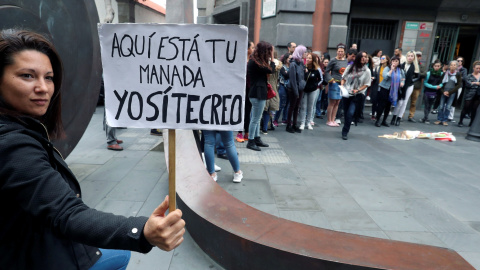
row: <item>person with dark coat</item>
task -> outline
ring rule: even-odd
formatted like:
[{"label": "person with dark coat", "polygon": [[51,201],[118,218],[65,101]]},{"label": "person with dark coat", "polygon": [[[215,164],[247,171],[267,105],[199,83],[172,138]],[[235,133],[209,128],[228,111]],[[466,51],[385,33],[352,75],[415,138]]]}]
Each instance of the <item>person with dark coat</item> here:
[{"label": "person with dark coat", "polygon": [[295,50],[290,64],[289,73],[289,82],[287,86],[287,93],[289,101],[289,106],[287,124],[286,131],[292,133],[297,132],[301,132],[297,125],[296,126],[301,101],[303,96],[303,92],[305,85],[305,72],[306,68],[304,65],[303,58],[306,51],[306,47],[302,45],[298,45]]},{"label": "person with dark coat", "polygon": [[130,256],[130,250],[147,253],[155,246],[165,250],[171,250],[182,243],[185,223],[181,218],[182,214],[180,210],[175,210],[166,216],[165,212],[168,208],[168,196],[150,217],[124,217],[95,210],[84,204],[79,183],[60,154],[53,145],[51,139],[61,139],[64,135],[61,114],[61,101],[62,63],[52,43],[44,36],[25,30],[8,29],[0,31],[0,146],[0,254],[0,269],[52,269],[88,269],[106,261],[117,269],[126,269]]},{"label": "person with dark coat", "polygon": [[267,98],[267,85],[268,75],[273,73],[275,70],[275,63],[269,60],[274,59],[273,52],[273,46],[269,43],[261,40],[257,45],[247,65],[247,72],[249,75],[250,86],[249,99],[252,105],[250,123],[249,127],[247,148],[256,151],[261,151],[260,147],[266,147],[270,146],[262,141],[260,135],[260,123],[263,113]]}]

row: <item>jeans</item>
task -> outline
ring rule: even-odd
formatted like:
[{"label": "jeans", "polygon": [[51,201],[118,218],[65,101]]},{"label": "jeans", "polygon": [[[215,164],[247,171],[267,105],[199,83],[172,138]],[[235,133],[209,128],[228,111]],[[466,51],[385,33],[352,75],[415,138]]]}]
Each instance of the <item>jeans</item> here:
[{"label": "jeans", "polygon": [[317,100],[315,104],[315,116],[320,116],[322,112],[322,95],[324,91],[325,90],[321,90],[319,91],[318,92],[318,96]]},{"label": "jeans", "polygon": [[288,113],[287,124],[294,125],[297,123],[298,114],[300,105],[300,102],[302,99],[304,91],[299,91],[299,95],[297,98],[293,92],[294,91],[289,91],[288,94],[289,99],[290,103]]},{"label": "jeans", "polygon": [[276,111],[264,111],[263,114],[263,123],[262,130],[266,131],[267,129],[268,131],[268,125],[270,121],[271,117],[273,119],[274,114],[275,116]]},{"label": "jeans", "polygon": [[256,137],[260,137],[260,121],[263,114],[264,109],[266,101],[267,100],[262,100],[255,98],[250,98],[250,101],[252,105],[251,113],[251,117],[250,121],[248,139],[252,140]]},{"label": "jeans", "polygon": [[313,106],[316,101],[316,97],[318,92],[318,90],[313,91],[309,93],[305,92],[301,101],[299,125],[305,125],[305,122],[308,121],[307,124],[310,124],[311,118],[312,120],[313,110]]},{"label": "jeans", "polygon": [[130,251],[124,250],[102,249],[98,249],[102,252],[102,256],[100,258],[89,270],[124,270],[126,269],[130,259],[131,253]]},{"label": "jeans", "polygon": [[344,119],[345,117],[344,125],[342,129],[342,135],[347,135],[349,132],[351,124],[356,108],[356,99],[361,97],[353,96],[348,98],[343,98],[344,112],[345,112]]},{"label": "jeans", "polygon": [[436,96],[425,95],[425,93],[423,97],[424,105],[424,118],[423,118],[425,121],[428,120],[428,117],[435,102]]},{"label": "jeans", "polygon": [[[282,84],[281,83],[278,90],[280,101],[279,106],[279,110],[275,113],[274,120],[278,122],[279,119],[282,114],[282,120],[287,122],[289,105],[286,87]],[[283,115],[282,113],[283,111]]]},{"label": "jeans", "polygon": [[393,114],[400,118],[402,118],[406,109],[407,104],[411,95],[413,91],[413,84],[406,89],[405,99],[400,99],[398,100],[397,105],[394,109],[394,110]]},{"label": "jeans", "polygon": [[444,122],[447,121],[448,117],[449,116],[452,104],[454,102],[456,94],[453,94],[449,96],[448,97],[443,94],[441,94],[440,100],[440,104],[438,108],[438,121]]},{"label": "jeans", "polygon": [[225,147],[227,156],[230,163],[234,171],[236,172],[240,170],[240,166],[238,158],[236,149],[233,138],[233,131],[217,131],[203,130],[202,132],[204,135],[205,140],[204,147],[205,160],[207,168],[207,171],[212,175],[215,171],[214,167],[215,163],[214,150],[216,142],[216,133],[218,132]]},{"label": "jeans", "polygon": [[215,148],[216,146],[216,151],[217,155],[219,155],[226,154],[226,150],[224,145],[221,139],[221,136],[219,132],[216,132],[216,143]]}]

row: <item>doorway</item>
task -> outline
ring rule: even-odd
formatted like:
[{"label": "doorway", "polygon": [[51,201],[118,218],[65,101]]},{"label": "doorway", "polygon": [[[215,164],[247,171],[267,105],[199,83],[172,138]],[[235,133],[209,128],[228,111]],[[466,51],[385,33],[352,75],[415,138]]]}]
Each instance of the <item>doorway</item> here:
[{"label": "doorway", "polygon": [[478,34],[480,31],[480,26],[461,26],[460,29],[457,41],[455,53],[455,58],[461,55],[464,59],[464,67],[466,67],[469,73],[472,72],[471,66],[475,60],[474,57],[476,55],[476,51],[475,51],[478,46],[476,46],[478,42]]}]

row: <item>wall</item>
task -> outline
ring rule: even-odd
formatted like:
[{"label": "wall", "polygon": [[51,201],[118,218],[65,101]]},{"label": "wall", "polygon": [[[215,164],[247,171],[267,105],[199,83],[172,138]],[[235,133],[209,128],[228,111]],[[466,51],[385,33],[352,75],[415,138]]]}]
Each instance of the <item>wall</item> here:
[{"label": "wall", "polygon": [[[100,23],[104,23],[104,20],[106,16],[105,0],[95,0],[95,2],[97,9]],[[118,23],[118,5],[116,1],[114,0],[112,0],[112,7],[115,12],[114,18],[112,23]]]}]

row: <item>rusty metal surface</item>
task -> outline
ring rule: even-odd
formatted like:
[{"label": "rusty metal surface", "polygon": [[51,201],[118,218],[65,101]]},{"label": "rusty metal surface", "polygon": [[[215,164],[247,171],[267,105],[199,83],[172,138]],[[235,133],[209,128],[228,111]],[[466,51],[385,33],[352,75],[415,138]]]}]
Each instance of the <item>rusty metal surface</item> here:
[{"label": "rusty metal surface", "polygon": [[63,98],[62,102],[63,122],[66,130],[67,138],[54,143],[65,159],[74,148],[82,136],[95,110],[100,89],[101,75],[101,68],[99,44],[97,31],[98,15],[94,1],[88,0],[62,1],[56,0],[0,0],[0,28],[20,27],[47,34],[51,37],[62,59],[64,66],[64,77],[62,89]]},{"label": "rusty metal surface", "polygon": [[408,269],[412,270],[445,269],[475,269],[458,254],[450,249],[356,235],[314,227],[280,218],[264,213],[245,204],[229,194],[210,178],[202,162],[201,157],[197,154],[195,142],[191,131],[177,130],[177,185],[178,207],[183,211],[189,232],[200,247],[221,265],[227,269]]}]

